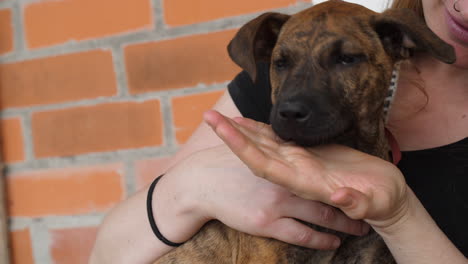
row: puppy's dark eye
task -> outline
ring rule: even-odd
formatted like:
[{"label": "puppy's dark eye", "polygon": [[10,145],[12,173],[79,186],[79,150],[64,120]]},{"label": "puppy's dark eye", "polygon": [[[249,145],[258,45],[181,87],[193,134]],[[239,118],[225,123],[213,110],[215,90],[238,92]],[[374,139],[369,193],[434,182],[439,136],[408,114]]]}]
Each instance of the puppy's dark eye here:
[{"label": "puppy's dark eye", "polygon": [[336,57],[336,61],[335,62],[336,64],[347,65],[351,65],[356,64],[363,61],[365,59],[364,55],[360,55],[342,54]]},{"label": "puppy's dark eye", "polygon": [[285,58],[282,58],[274,60],[273,64],[276,69],[279,70],[283,70],[287,68],[289,64],[288,60]]}]

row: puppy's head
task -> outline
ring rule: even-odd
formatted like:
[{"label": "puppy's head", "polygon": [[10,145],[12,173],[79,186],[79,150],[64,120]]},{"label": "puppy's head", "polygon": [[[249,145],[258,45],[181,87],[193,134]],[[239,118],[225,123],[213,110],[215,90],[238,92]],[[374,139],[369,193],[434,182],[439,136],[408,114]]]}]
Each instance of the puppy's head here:
[{"label": "puppy's head", "polygon": [[388,10],[381,15],[359,5],[333,0],[312,7],[292,16],[278,13],[266,13],[251,21],[241,28],[229,45],[228,50],[231,58],[255,80],[257,65],[261,61],[270,63],[270,73],[273,107],[270,118],[273,129],[283,140],[292,140],[301,145],[307,146],[330,142],[345,134],[361,135],[363,130],[374,130],[382,121],[382,111],[394,64],[400,60],[409,58],[414,52],[426,52],[445,63],[453,63],[455,59],[453,48],[440,39],[414,14],[409,9]]}]

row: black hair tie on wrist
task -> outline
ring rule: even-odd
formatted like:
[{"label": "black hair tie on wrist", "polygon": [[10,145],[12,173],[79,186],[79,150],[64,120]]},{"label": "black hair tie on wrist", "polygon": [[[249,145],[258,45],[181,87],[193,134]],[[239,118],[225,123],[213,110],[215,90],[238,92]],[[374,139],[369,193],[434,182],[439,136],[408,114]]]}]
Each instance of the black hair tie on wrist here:
[{"label": "black hair tie on wrist", "polygon": [[165,244],[172,247],[178,247],[182,245],[184,243],[175,243],[170,241],[163,236],[160,232],[155,222],[152,205],[152,198],[155,187],[158,182],[162,177],[165,174],[162,174],[154,180],[150,187],[148,191],[147,200],[147,207],[148,219],[151,227],[154,233],[159,240]]}]

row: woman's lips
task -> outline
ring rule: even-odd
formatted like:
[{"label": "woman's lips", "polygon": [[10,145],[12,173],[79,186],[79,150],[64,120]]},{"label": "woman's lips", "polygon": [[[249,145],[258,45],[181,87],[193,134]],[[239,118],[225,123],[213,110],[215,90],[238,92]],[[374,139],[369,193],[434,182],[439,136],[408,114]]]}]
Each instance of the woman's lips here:
[{"label": "woman's lips", "polygon": [[468,44],[468,26],[465,26],[454,17],[447,11],[446,12],[446,19],[449,31],[456,39],[467,44]]}]

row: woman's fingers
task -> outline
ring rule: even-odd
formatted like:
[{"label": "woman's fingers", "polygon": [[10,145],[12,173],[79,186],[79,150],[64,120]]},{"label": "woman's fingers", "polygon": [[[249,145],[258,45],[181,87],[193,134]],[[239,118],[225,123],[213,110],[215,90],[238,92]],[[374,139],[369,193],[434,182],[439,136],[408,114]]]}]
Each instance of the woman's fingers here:
[{"label": "woman's fingers", "polygon": [[283,203],[281,210],[284,215],[295,218],[337,231],[354,235],[365,235],[369,230],[369,225],[362,221],[355,220],[351,219],[339,210],[323,203],[319,202],[302,199],[296,196],[293,196]]},{"label": "woman's fingers", "polygon": [[280,240],[287,243],[309,248],[324,250],[329,250],[338,248],[340,244],[340,241],[338,237],[331,234],[319,232],[314,230],[299,222],[291,218],[280,218],[274,222],[267,228],[265,236]]},{"label": "woman's fingers", "polygon": [[250,119],[239,117],[232,119],[228,118],[216,111],[210,110],[205,113],[205,121],[213,128],[221,126],[226,122],[232,126],[238,129],[246,137],[254,142],[258,145],[270,149],[275,149],[281,141],[267,124],[261,123]]},{"label": "woman's fingers", "polygon": [[241,117],[237,117],[233,119],[233,120],[241,126],[252,131],[253,132],[264,136],[274,140],[278,142],[283,142],[274,132],[269,125],[250,119]]},{"label": "woman's fingers", "polygon": [[[281,185],[286,185],[291,180],[287,178],[292,174],[290,167],[281,159],[273,157],[274,152],[267,146],[263,147],[253,140],[254,136],[249,137],[245,134],[225,117],[214,111],[207,111],[204,116],[205,121],[210,125],[215,132],[238,157],[258,176],[266,179]],[[275,177],[270,177],[271,175],[275,175]]]},{"label": "woman's fingers", "polygon": [[237,129],[233,123],[232,123],[226,118],[216,111],[211,110],[204,113],[204,118],[205,122],[209,125],[218,136],[232,149],[231,145],[238,151],[244,147],[247,143],[247,138]]}]

